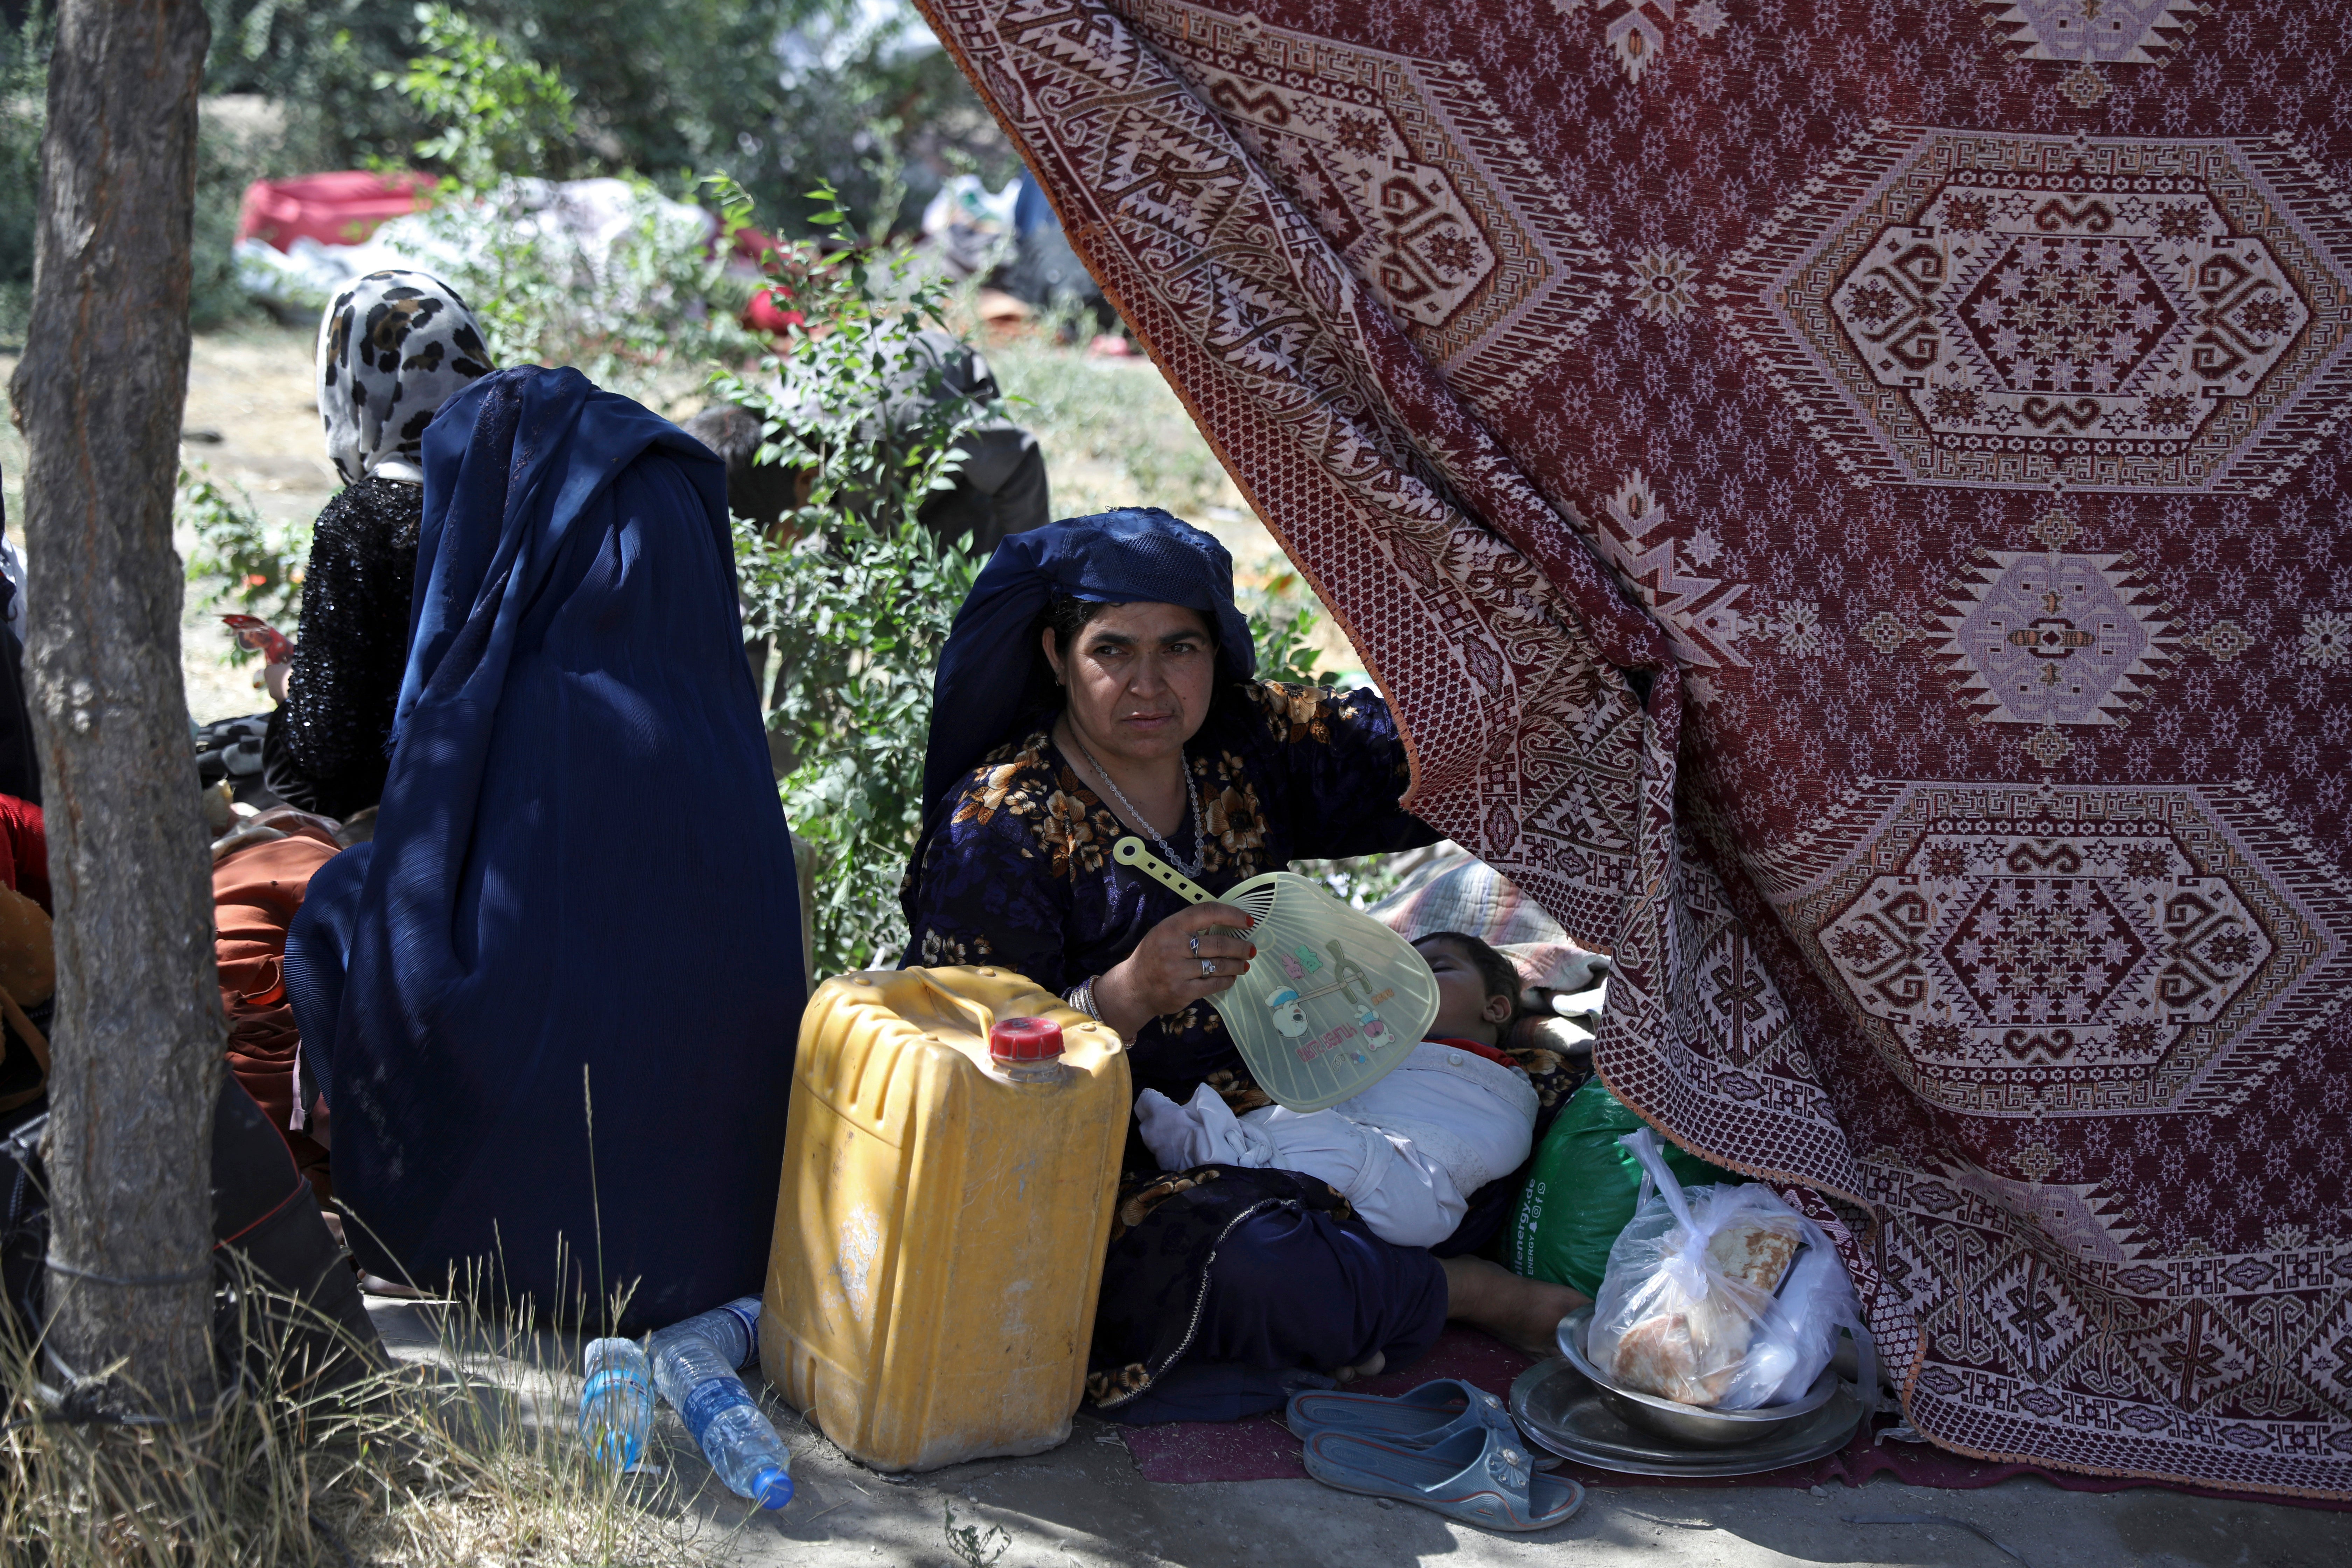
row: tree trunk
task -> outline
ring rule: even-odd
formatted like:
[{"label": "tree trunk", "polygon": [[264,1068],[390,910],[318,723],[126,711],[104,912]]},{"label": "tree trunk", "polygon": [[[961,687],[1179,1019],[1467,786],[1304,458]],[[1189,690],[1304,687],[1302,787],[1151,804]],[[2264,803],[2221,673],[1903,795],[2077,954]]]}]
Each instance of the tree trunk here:
[{"label": "tree trunk", "polygon": [[214,970],[209,873],[178,653],[183,578],[172,539],[172,511],[190,346],[188,320],[198,90],[210,26],[200,0],[64,0],[49,76],[33,311],[12,397],[27,440],[28,687],[42,757],[58,951],[48,1171],[52,1181],[48,1342],[68,1375],[88,1378],[121,1363],[118,1376],[79,1398],[121,1407],[183,1408],[211,1394],[209,1131],[225,1035]]}]

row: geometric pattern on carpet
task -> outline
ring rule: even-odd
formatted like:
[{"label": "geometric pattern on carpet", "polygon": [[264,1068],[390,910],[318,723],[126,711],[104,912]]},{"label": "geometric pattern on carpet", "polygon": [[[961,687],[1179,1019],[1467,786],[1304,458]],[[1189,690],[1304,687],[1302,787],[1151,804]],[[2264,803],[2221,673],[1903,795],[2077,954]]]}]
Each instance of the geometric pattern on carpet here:
[{"label": "geometric pattern on carpet", "polygon": [[2352,202],[2328,174],[2352,164],[2352,0],[2304,0],[2286,27],[2259,1],[1607,0],[1529,8],[1517,0],[918,0],[1044,185],[1077,251],[1383,689],[1412,755],[1412,806],[1613,961],[1594,1068],[1623,1101],[1695,1152],[1788,1192],[1837,1244],[1916,1428],[1949,1449],[1991,1460],[2285,1495],[2352,1497],[2352,994],[2345,987],[2352,849]]}]

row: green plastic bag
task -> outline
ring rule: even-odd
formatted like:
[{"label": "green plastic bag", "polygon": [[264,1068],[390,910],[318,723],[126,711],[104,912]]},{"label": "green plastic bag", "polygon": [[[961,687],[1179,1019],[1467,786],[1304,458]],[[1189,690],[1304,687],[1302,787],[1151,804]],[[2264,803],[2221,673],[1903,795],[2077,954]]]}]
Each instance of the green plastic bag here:
[{"label": "green plastic bag", "polygon": [[[1546,1134],[1517,1201],[1508,1236],[1507,1265],[1517,1274],[1568,1286],[1591,1297],[1598,1292],[1613,1243],[1634,1214],[1642,1176],[1641,1165],[1616,1141],[1647,1124],[1593,1078],[1571,1097]],[[1685,1186],[1742,1182],[1745,1178],[1706,1163],[1662,1138],[1666,1163]]]}]

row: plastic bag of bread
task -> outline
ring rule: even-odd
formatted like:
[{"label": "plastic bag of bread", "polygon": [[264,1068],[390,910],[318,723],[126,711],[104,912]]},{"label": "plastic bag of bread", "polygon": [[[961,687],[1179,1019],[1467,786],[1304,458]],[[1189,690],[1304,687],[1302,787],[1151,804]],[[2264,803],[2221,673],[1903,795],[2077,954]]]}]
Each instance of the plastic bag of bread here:
[{"label": "plastic bag of bread", "polygon": [[1699,1406],[1745,1410],[1783,1402],[1804,1393],[1833,1353],[1839,1330],[1860,1321],[1850,1281],[1827,1237],[1765,1185],[1751,1184],[1683,1188],[1675,1179],[1654,1133],[1644,1128],[1620,1140],[1645,1171],[1635,1214],[1612,1248],[1585,1347],[1592,1364],[1623,1386]]}]

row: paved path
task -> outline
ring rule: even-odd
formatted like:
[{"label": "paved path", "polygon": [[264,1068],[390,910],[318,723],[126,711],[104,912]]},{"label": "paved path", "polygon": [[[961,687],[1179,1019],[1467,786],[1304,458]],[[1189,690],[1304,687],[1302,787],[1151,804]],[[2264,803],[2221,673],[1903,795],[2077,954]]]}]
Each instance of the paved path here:
[{"label": "paved path", "polygon": [[[1452,1523],[1428,1511],[1339,1492],[1303,1479],[1171,1486],[1141,1479],[1117,1426],[1081,1416],[1068,1443],[1034,1458],[980,1461],[916,1477],[887,1478],[856,1465],[789,1412],[775,1411],[793,1450],[796,1499],[782,1513],[752,1519],[713,1483],[703,1489],[714,1561],[782,1568],[856,1568],[880,1563],[954,1568],[943,1529],[950,1506],[962,1525],[1003,1531],[1008,1542],[997,1568],[1094,1568],[1102,1564],[1228,1568],[1328,1563],[1366,1568],[1427,1563],[1454,1568],[1538,1563],[1637,1568],[1762,1568],[1781,1564],[1927,1564],[1981,1568],[2345,1568],[2352,1563],[2352,1514],[2196,1499],[2150,1489],[2104,1494],[2068,1493],[2031,1479],[1971,1491],[1943,1491],[1880,1480],[1857,1490],[1835,1485],[1817,1495],[1780,1489],[1596,1489],[1569,1523],[1535,1537],[1501,1537]],[[435,1354],[434,1334],[415,1308],[371,1304],[395,1353],[416,1359]],[[678,1480],[690,1491],[709,1476],[665,1410]],[[1937,1516],[1926,1523],[1848,1524],[1852,1515]]]},{"label": "paved path", "polygon": [[1978,1491],[1941,1491],[1881,1481],[1856,1490],[1835,1485],[1819,1496],[1780,1489],[1595,1489],[1570,1523],[1538,1536],[1509,1539],[1452,1523],[1428,1511],[1340,1493],[1307,1480],[1165,1486],[1139,1479],[1114,1426],[1082,1420],[1069,1443],[1034,1459],[981,1462],[893,1481],[857,1468],[805,1427],[795,1433],[797,1499],[781,1517],[751,1522],[735,1540],[736,1560],[748,1564],[950,1563],[942,1532],[944,1507],[954,1505],[960,1521],[1003,1530],[1012,1540],[1000,1568],[1169,1563],[1204,1568],[1276,1563],[1373,1565],[1442,1563],[1453,1568],[1528,1563],[1747,1568],[1782,1563],[2012,1565],[2017,1559],[1952,1522],[1848,1525],[1845,1515],[1937,1516],[1979,1526],[2032,1568],[2260,1564],[2264,1568],[2339,1568],[2352,1561],[2352,1516],[2276,1506],[2226,1504],[2150,1489],[2108,1494],[2069,1493],[2024,1479]]}]

